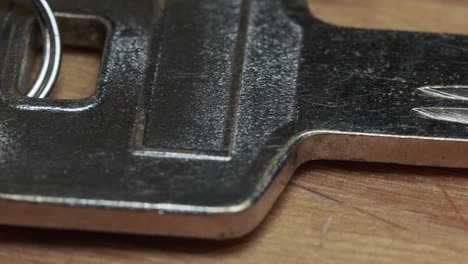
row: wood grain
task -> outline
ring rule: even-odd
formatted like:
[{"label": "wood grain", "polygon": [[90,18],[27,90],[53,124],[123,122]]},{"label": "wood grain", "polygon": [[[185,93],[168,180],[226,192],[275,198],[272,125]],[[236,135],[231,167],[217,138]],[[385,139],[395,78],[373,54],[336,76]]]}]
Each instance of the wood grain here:
[{"label": "wood grain", "polygon": [[[190,261],[196,263],[420,263],[468,263],[468,170],[408,167],[374,164],[331,162],[313,162],[303,166],[296,174],[274,209],[257,231],[243,239],[222,242],[131,236],[0,227],[0,263],[185,263]],[[361,26],[383,29],[417,30],[437,32],[468,33],[468,1],[456,0],[362,0],[358,1],[336,0],[311,0],[311,10],[323,20],[343,26]],[[58,97],[79,97],[84,90],[94,85],[99,61],[97,55],[73,50],[68,52],[56,93]],[[73,87],[67,91],[64,86]]]},{"label": "wood grain", "polygon": [[[64,48],[64,55],[62,61],[62,71],[53,90],[49,96],[50,98],[57,99],[81,99],[89,97],[96,93],[97,81],[100,66],[101,56],[101,52],[95,50],[71,48]],[[36,63],[37,66],[40,63]]]}]

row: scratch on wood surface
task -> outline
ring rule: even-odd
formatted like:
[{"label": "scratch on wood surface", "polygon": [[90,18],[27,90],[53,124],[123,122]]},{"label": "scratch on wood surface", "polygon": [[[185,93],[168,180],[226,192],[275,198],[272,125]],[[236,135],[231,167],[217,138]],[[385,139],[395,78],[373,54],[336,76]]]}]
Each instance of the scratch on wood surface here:
[{"label": "scratch on wood surface", "polygon": [[307,192],[313,196],[320,199],[321,200],[326,200],[335,204],[343,204],[343,202],[334,198],[331,197],[323,194],[317,191],[306,187],[294,181],[291,181],[291,184]]},{"label": "scratch on wood surface", "polygon": [[460,210],[456,204],[454,202],[451,197],[448,193],[446,189],[438,182],[437,181],[437,185],[443,194],[446,200],[450,206],[454,211],[457,215],[460,223],[464,229],[468,229],[468,221],[460,211]]},{"label": "scratch on wood surface", "polygon": [[409,231],[410,231],[410,229],[406,227],[391,221],[384,218],[371,213],[359,208],[353,206],[349,206],[349,205],[347,206],[361,213],[369,216],[373,218],[381,221],[388,224],[389,225],[402,230]]},{"label": "scratch on wood surface", "polygon": [[324,245],[327,238],[327,236],[330,226],[332,222],[332,216],[329,216],[322,225],[321,228],[321,235],[319,243],[316,250],[315,260],[316,263],[319,257],[320,257],[320,253],[323,248]]},{"label": "scratch on wood surface", "polygon": [[322,226],[321,230],[322,234],[322,236],[326,236],[326,235],[328,232],[330,226],[332,222],[332,216],[329,216],[326,220]]},{"label": "scratch on wood surface", "polygon": [[346,207],[371,217],[372,218],[376,219],[389,225],[396,228],[407,231],[410,231],[410,229],[397,223],[391,221],[366,211],[360,208],[347,204],[342,201],[319,192],[310,188],[304,186],[294,181],[290,182],[295,186],[307,192],[317,198],[317,197]]}]

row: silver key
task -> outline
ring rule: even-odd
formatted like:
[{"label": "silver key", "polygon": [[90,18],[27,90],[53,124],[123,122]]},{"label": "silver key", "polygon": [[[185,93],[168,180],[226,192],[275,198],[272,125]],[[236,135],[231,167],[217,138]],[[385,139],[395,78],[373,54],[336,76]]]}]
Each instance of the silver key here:
[{"label": "silver key", "polygon": [[[50,5],[57,12],[65,44],[95,45],[96,32],[107,31],[103,60],[96,96],[83,100],[59,100],[27,98],[16,93],[23,74],[20,65],[28,49],[23,42],[14,40],[32,35],[24,19],[4,15],[0,48],[3,71],[1,76],[0,133],[0,223],[18,225],[130,233],[223,239],[242,236],[255,228],[266,215],[298,166],[307,160],[326,159],[453,167],[468,167],[468,78],[465,72],[468,61],[468,40],[466,36],[343,28],[325,23],[311,16],[302,0],[243,0],[224,1],[170,0],[164,1],[90,0],[54,1]],[[80,38],[64,23],[70,28],[81,28],[91,31]]]}]

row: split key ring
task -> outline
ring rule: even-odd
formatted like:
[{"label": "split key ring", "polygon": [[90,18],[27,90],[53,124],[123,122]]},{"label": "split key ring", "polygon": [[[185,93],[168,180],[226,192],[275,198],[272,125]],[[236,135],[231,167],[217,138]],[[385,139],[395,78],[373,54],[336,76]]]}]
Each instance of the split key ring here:
[{"label": "split key ring", "polygon": [[61,62],[62,51],[60,34],[55,17],[47,1],[48,0],[31,0],[34,6],[35,12],[38,20],[42,35],[43,47],[43,55],[39,72],[31,88],[27,93],[26,96],[36,98],[46,98],[51,91],[57,79],[59,73]]}]

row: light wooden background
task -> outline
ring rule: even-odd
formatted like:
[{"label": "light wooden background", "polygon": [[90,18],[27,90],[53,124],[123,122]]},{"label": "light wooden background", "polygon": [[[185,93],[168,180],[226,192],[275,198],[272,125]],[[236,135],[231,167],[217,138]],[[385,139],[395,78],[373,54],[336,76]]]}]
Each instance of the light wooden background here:
[{"label": "light wooden background", "polygon": [[[315,162],[304,165],[296,174],[274,209],[259,229],[249,236],[240,240],[221,242],[70,232],[0,227],[0,263],[185,263],[190,261],[201,263],[427,263],[468,263],[468,171],[369,164],[329,162]],[[459,33],[468,33],[468,0],[313,0],[310,5],[315,14],[325,20],[341,25]],[[99,59],[95,54],[70,49],[66,56],[62,75],[54,97],[78,97],[86,92],[86,87],[92,87]],[[64,86],[73,87],[72,91],[62,90]]]}]

